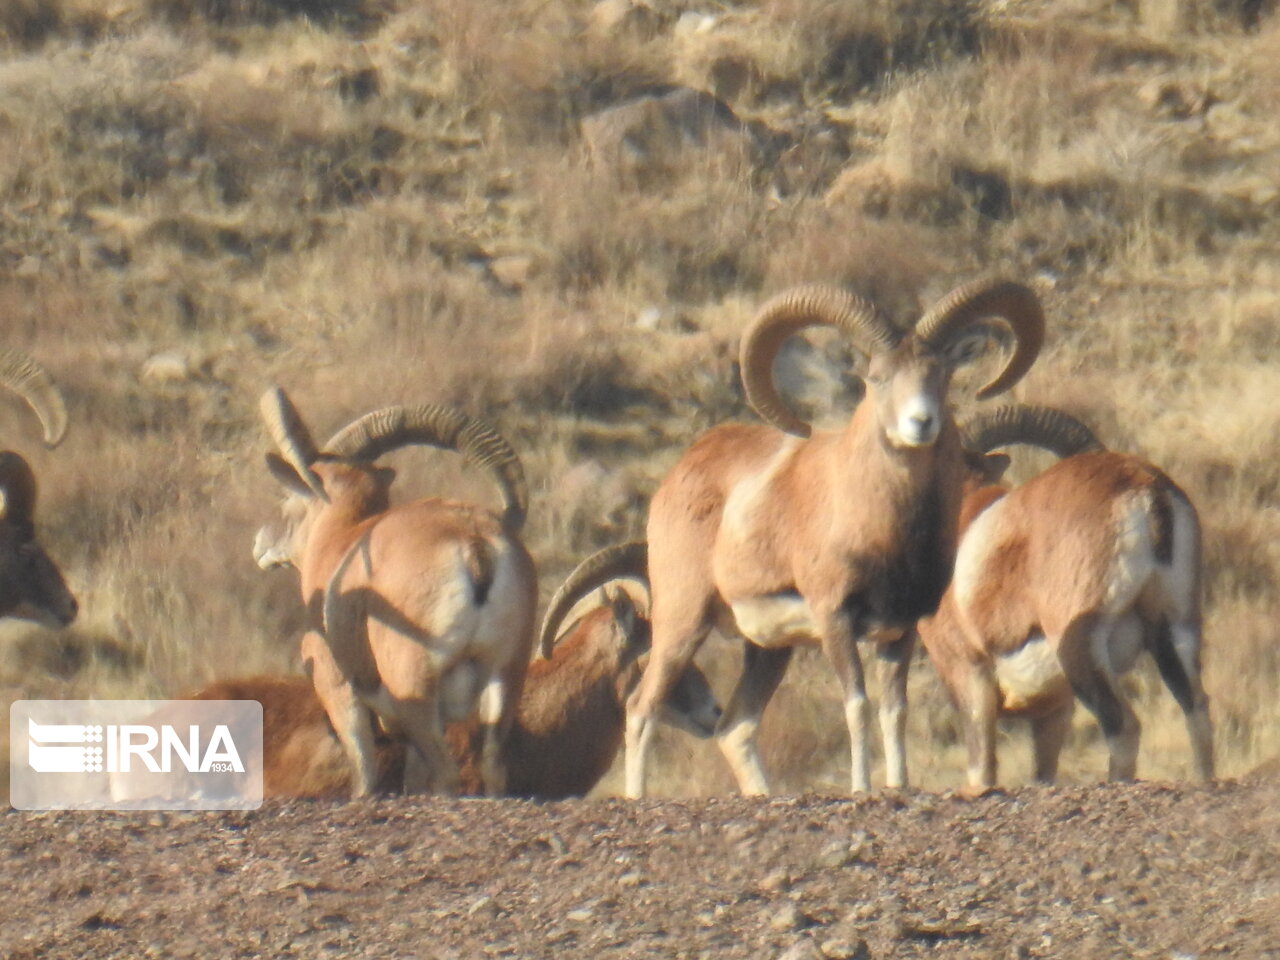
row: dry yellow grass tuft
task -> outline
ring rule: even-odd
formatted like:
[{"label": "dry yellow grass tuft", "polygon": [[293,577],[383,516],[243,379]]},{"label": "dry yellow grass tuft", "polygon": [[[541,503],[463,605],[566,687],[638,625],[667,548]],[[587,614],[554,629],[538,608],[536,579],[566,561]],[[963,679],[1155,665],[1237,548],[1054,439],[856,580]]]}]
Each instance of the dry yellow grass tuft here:
[{"label": "dry yellow grass tuft", "polygon": [[[158,695],[235,673],[294,669],[300,616],[290,575],[261,575],[248,554],[253,531],[276,504],[254,403],[264,384],[285,384],[325,433],[372,406],[444,400],[495,421],[524,454],[534,499],[528,535],[547,588],[589,550],[643,533],[646,499],[681,449],[703,428],[748,413],[736,380],[736,337],[758,301],[781,287],[812,280],[849,284],[902,316],[961,279],[996,270],[1037,284],[1049,309],[1050,341],[1021,398],[1061,405],[1093,423],[1110,446],[1150,455],[1192,493],[1206,528],[1207,668],[1224,774],[1239,774],[1280,750],[1277,578],[1280,574],[1280,178],[1280,21],[1261,4],[891,1],[695,5],[685,0],[456,3],[451,0],[4,0],[0,7],[0,297],[8,341],[37,355],[68,389],[73,429],[62,449],[41,451],[25,411],[0,403],[4,442],[30,456],[42,484],[41,530],[82,599],[82,621],[64,636],[8,625],[0,639],[0,684],[7,696]],[[836,688],[819,657],[799,657],[765,721],[766,760],[784,789],[839,789],[848,763]],[[587,163],[580,124],[600,110],[684,86],[716,95],[753,146],[731,157],[717,138],[657,138],[644,170]],[[912,677],[911,761],[926,786],[960,782],[957,723],[923,660]],[[1188,753],[1176,709],[1149,674],[1135,679],[1146,730],[1141,773],[1182,776]],[[712,749],[670,736],[660,763],[666,793],[722,792],[731,782]],[[397,457],[402,490],[492,497],[486,481],[443,457],[416,452]],[[1070,780],[1098,777],[1105,759],[1083,710],[1063,769]],[[724,696],[737,670],[736,646],[712,641],[701,656]],[[808,399],[846,409],[857,389],[839,376]],[[1006,781],[1028,775],[1021,732],[1003,751]],[[830,367],[845,368],[848,346],[814,339]]]}]

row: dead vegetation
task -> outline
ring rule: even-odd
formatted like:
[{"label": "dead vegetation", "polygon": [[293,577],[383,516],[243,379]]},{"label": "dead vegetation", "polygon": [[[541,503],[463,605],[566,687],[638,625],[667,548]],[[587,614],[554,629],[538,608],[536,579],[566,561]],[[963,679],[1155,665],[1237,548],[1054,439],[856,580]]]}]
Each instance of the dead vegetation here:
[{"label": "dead vegetation", "polygon": [[[1280,22],[1265,4],[895,0],[701,5],[690,2],[277,2],[242,0],[4,0],[0,8],[0,300],[8,343],[36,355],[66,387],[75,429],[55,458],[42,452],[20,411],[0,407],[0,432],[42,478],[42,533],[81,601],[81,622],[62,637],[7,626],[0,642],[0,684],[8,696],[154,695],[236,674],[294,668],[301,620],[289,577],[257,577],[248,546],[271,496],[253,401],[283,371],[311,370],[298,402],[334,423],[374,402],[446,402],[492,420],[523,455],[533,490],[527,537],[547,586],[595,547],[637,536],[656,483],[691,438],[717,421],[747,416],[735,375],[736,339],[755,306],[777,289],[812,280],[848,284],[903,317],[958,281],[990,269],[1034,284],[1047,305],[1050,341],[1019,399],[1060,405],[1092,424],[1109,447],[1143,454],[1166,469],[1201,507],[1207,554],[1206,672],[1223,774],[1237,774],[1280,749],[1275,630],[1280,562],[1280,372],[1280,216]],[[583,131],[601,111],[678,88],[702,91],[769,149],[723,157],[718,138],[654,139],[654,173],[603,177],[585,158]],[[766,723],[765,761],[786,790],[846,783],[834,684],[819,663],[800,656],[776,699],[789,724]],[[921,666],[912,677],[911,763],[927,784],[958,784],[963,772],[956,726],[932,672]],[[1133,681],[1146,732],[1141,775],[1182,775],[1181,722],[1145,673]],[[728,770],[680,742],[660,764],[674,793],[727,790]],[[403,489],[446,488],[485,501],[484,478],[400,456]],[[1103,763],[1081,729],[1064,757],[1065,778],[1095,778]],[[711,643],[704,666],[723,693],[737,653]]]}]

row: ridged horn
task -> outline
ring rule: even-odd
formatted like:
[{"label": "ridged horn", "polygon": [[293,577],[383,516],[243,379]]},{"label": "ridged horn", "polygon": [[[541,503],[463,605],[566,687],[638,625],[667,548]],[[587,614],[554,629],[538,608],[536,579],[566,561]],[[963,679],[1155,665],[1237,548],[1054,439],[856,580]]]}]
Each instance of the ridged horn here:
[{"label": "ridged horn", "polygon": [[901,334],[884,319],[868,301],[837,288],[821,286],[803,286],[777,295],[764,304],[742,338],[740,352],[740,367],[743,386],[749,403],[763,419],[779,429],[799,437],[809,437],[812,428],[789,409],[777,391],[772,374],[773,361],[785,341],[800,329],[816,325],[833,326],[848,335],[859,350],[866,354],[892,349],[901,341]]},{"label": "ridged horn", "polygon": [[1060,410],[1045,406],[1016,404],[977,414],[965,421],[961,429],[964,444],[967,448],[984,454],[1009,445],[1018,444],[1033,446],[1047,451],[1061,458],[1105,449],[1091,429],[1075,417]]},{"label": "ridged horn", "polygon": [[387,453],[407,445],[420,444],[458,452],[468,461],[490,470],[500,488],[503,500],[503,526],[510,532],[519,532],[527,515],[527,487],[522,464],[511,445],[491,426],[448,406],[432,404],[415,406],[393,406],[364,415],[335,434],[326,445],[325,453],[349,460],[372,462]]},{"label": "ridged horn", "polygon": [[329,500],[322,483],[311,467],[318,455],[314,442],[298,410],[282,389],[277,386],[267,390],[260,399],[260,411],[270,436],[282,458],[297,472],[299,476],[316,495],[325,502]]},{"label": "ridged horn", "polygon": [[29,540],[33,535],[33,517],[37,493],[36,479],[27,461],[17,453],[10,451],[0,452],[0,513],[6,521],[22,531]]},{"label": "ridged horn", "polygon": [[39,418],[44,434],[44,442],[47,447],[55,447],[63,438],[67,429],[67,415],[64,400],[60,391],[47,372],[30,357],[19,351],[8,349],[0,351],[0,382],[22,397]]},{"label": "ridged horn", "polygon": [[647,542],[635,541],[605,548],[584,559],[569,575],[550,600],[539,634],[539,647],[542,658],[550,659],[561,622],[570,609],[591,592],[616,579],[629,578],[642,582],[647,589]]},{"label": "ridged horn", "polygon": [[1015,337],[1015,348],[1001,372],[976,394],[979,399],[989,398],[1012,388],[1029,370],[1039,354],[1044,338],[1044,315],[1037,296],[1028,287],[1001,279],[984,279],[957,288],[933,305],[916,324],[915,331],[919,338],[935,348],[943,348],[969,325],[989,317],[999,317],[1007,322]]}]

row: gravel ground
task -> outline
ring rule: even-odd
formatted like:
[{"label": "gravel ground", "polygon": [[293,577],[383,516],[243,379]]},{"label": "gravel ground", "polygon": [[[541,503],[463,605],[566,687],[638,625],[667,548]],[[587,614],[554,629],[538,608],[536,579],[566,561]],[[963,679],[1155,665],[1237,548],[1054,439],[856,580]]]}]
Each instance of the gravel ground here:
[{"label": "gravel ground", "polygon": [[385,798],[359,803],[276,802],[250,813],[10,813],[0,818],[0,956],[19,958],[256,957],[710,957],[718,958],[1043,957],[1280,957],[1280,779],[1259,778],[1200,786],[1150,783],[1018,789],[979,796],[887,791],[856,799],[816,796],[649,801],[593,800],[539,805],[529,802]]}]

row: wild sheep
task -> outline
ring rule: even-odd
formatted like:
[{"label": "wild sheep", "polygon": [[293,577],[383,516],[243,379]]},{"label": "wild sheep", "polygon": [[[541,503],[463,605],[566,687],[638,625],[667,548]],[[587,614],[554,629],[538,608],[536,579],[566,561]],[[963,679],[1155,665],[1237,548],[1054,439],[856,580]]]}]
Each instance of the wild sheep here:
[{"label": "wild sheep", "polygon": [[[36,539],[34,523],[37,489],[35,477],[27,461],[14,451],[2,451],[0,455],[0,616],[26,619],[56,627],[64,627],[74,620],[78,611],[77,601],[67,587],[60,571]],[[46,372],[27,355],[11,350],[0,351],[0,382],[25,400],[41,421],[46,445],[55,447],[65,435],[67,420],[63,398]]]},{"label": "wild sheep", "polygon": [[[905,684],[915,621],[935,610],[949,579],[957,539],[963,459],[960,435],[945,401],[953,371],[986,341],[988,317],[1006,322],[1017,345],[1000,373],[978,393],[981,398],[1008,390],[1031,368],[1043,340],[1043,315],[1036,297],[1025,287],[1002,281],[982,281],[957,289],[929,309],[910,332],[896,329],[867,302],[829,287],[803,287],[766,302],[741,342],[741,371],[748,399],[769,425],[722,424],[699,438],[667,475],[651,503],[648,526],[653,606],[653,650],[642,680],[628,706],[627,794],[643,796],[647,753],[657,707],[713,625],[745,639],[745,667],[716,734],[743,792],[764,794],[768,788],[755,745],[759,720],[798,643],[819,641],[843,688],[855,790],[869,789],[868,704],[857,640],[875,638],[888,675],[882,710],[889,785],[905,784]],[[815,433],[785,407],[772,382],[771,363],[787,336],[816,323],[845,331],[869,360],[866,395],[843,430]]]},{"label": "wild sheep", "polygon": [[1009,461],[996,458],[984,477],[971,478],[962,513],[963,532],[952,583],[936,615],[920,624],[920,636],[965,722],[971,786],[991,786],[996,780],[995,728],[997,715],[1025,716],[1032,722],[1036,779],[1052,782],[1077,696],[1098,719],[1109,746],[1111,779],[1134,777],[1140,724],[1119,681],[1144,649],[1151,651],[1164,681],[1185,714],[1198,776],[1213,776],[1212,736],[1206,697],[1201,684],[1200,533],[1197,512],[1183,491],[1162,471],[1137,457],[1105,451],[1085,426],[1059,411],[1015,406],[977,418],[965,428],[970,448],[985,453],[1016,442],[1041,447],[1065,458],[1014,490],[994,484]]},{"label": "wild sheep", "polygon": [[[481,768],[486,792],[497,796],[506,790],[501,750],[518,702],[532,642],[537,583],[533,563],[518,536],[526,514],[526,488],[521,464],[507,443],[488,426],[443,406],[393,407],[364,415],[317,449],[294,405],[278,387],[264,394],[261,410],[281,455],[268,454],[268,470],[290,491],[282,507],[283,529],[262,528],[255,542],[254,555],[262,567],[291,563],[298,568],[311,630],[321,637],[335,669],[316,677],[316,691],[352,764],[354,795],[365,795],[375,787],[373,713],[412,744],[405,771],[406,791],[457,792],[459,774],[443,738],[443,723],[479,713],[484,741]],[[378,457],[412,443],[451,449],[492,470],[504,495],[502,516],[475,505],[435,497],[390,507],[389,490],[395,471],[375,465]]]},{"label": "wild sheep", "polygon": [[[619,589],[602,597],[603,602],[572,623],[554,646],[550,659],[535,661],[530,667],[514,723],[504,748],[508,795],[548,800],[584,795],[596,785],[615,759],[623,738],[625,699],[640,677],[638,660],[648,648],[648,624],[627,593]],[[248,678],[211,684],[191,697],[195,699],[252,699],[262,703],[264,727],[264,792],[265,796],[336,797],[350,793],[351,773],[310,680],[302,676]],[[544,620],[544,633],[552,638],[574,603],[608,581],[621,577],[644,578],[644,544],[629,544],[605,550],[583,562],[556,594]],[[701,738],[710,737],[720,712],[705,676],[693,665],[679,680],[664,706],[662,720]],[[466,795],[484,792],[477,765],[481,747],[475,723],[451,723],[445,733],[461,773],[461,789]],[[403,741],[382,737],[377,752],[378,789],[394,792],[402,781]],[[325,670],[331,661],[320,637],[310,633],[302,646],[311,670]]]}]

